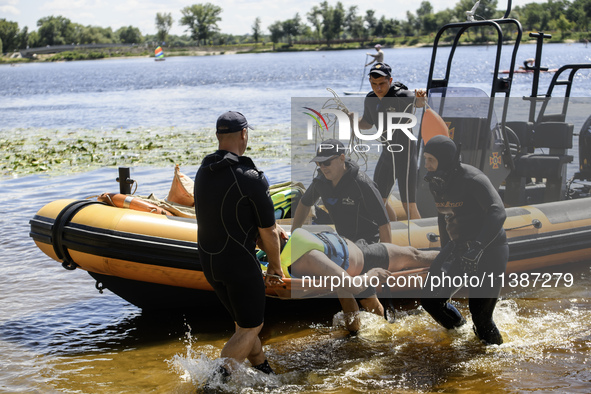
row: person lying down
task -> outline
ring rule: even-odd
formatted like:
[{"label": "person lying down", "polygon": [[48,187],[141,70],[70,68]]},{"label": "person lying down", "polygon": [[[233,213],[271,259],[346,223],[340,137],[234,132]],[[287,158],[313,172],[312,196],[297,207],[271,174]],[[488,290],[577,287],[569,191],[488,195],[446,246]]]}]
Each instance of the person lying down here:
[{"label": "person lying down", "polygon": [[[394,272],[411,269],[429,267],[439,251],[424,251],[408,246],[404,247],[387,243],[379,243],[368,245],[363,239],[355,243],[333,232],[313,233],[302,228],[295,229],[281,252],[281,263],[285,274],[293,278],[298,278],[315,276],[320,277],[332,276],[343,277],[352,277],[360,275],[375,276],[383,281]],[[384,309],[377,297],[375,288],[371,287],[366,288],[353,285],[354,281],[342,280],[343,285],[336,290],[337,294],[345,315],[346,328],[353,333],[359,329],[360,324],[357,313],[360,309],[358,303],[367,311],[384,316]]]}]

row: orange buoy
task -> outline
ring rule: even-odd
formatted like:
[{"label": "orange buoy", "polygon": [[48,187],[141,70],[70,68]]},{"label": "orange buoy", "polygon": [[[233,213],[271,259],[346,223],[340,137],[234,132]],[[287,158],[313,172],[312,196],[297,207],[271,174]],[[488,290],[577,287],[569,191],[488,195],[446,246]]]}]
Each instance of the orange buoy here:
[{"label": "orange buoy", "polygon": [[422,138],[425,144],[433,137],[437,135],[443,135],[449,137],[449,132],[448,127],[440,116],[440,115],[430,108],[427,108],[424,113],[422,120],[421,127],[421,132]]},{"label": "orange buoy", "polygon": [[145,212],[154,213],[170,216],[174,216],[170,212],[151,203],[145,201],[139,198],[128,195],[115,193],[102,193],[97,199],[98,201],[103,202],[116,207],[136,210]]}]

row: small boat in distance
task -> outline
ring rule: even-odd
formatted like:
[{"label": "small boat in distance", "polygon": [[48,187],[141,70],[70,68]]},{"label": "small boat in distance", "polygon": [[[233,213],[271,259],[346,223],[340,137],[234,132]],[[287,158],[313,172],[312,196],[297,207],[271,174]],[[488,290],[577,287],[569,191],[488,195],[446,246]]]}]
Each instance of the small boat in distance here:
[{"label": "small boat in distance", "polygon": [[164,58],[164,54],[162,49],[161,46],[158,46],[155,50],[155,61],[162,61],[167,60]]}]

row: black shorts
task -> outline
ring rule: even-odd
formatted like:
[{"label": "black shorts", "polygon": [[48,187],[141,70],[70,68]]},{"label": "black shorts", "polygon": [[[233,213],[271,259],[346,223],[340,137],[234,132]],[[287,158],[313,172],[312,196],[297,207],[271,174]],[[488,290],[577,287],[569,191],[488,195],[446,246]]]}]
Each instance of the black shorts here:
[{"label": "black shorts", "polygon": [[[397,178],[398,186],[400,194],[400,200],[405,203],[414,203],[417,185],[418,163],[416,148],[416,141],[411,141],[409,145],[408,139],[406,143],[402,142],[404,149],[402,152],[393,153],[385,149],[382,151],[375,168],[373,179],[382,198],[387,199]],[[407,171],[408,173],[408,181],[407,178]]]},{"label": "black shorts", "polygon": [[230,314],[233,320],[242,328],[252,328],[257,327],[264,322],[265,301],[266,301],[264,280],[261,272],[253,269],[252,272],[240,272],[230,277],[226,277],[221,280],[215,280],[210,269],[211,265],[206,263],[202,263],[203,271],[207,280],[213,288],[218,297]]},{"label": "black shorts", "polygon": [[374,268],[379,268],[388,269],[389,265],[389,258],[388,251],[385,245],[378,243],[368,245],[364,239],[361,239],[354,243],[360,248],[364,257],[364,265],[361,274],[367,273],[370,270]]}]

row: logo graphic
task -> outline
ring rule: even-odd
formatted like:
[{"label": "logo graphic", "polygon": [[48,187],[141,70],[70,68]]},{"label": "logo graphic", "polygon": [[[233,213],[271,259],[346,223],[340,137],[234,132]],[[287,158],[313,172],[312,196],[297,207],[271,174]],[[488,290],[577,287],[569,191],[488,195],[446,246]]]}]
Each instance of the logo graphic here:
[{"label": "logo graphic", "polygon": [[328,131],[328,126],[326,121],[320,112],[308,107],[302,107],[310,111],[311,111],[318,116],[315,116],[309,113],[305,112],[303,113],[314,119],[318,125],[320,129],[322,129],[322,125],[320,122],[321,119],[324,124],[326,131]]},{"label": "logo graphic", "polygon": [[453,141],[455,132],[455,127],[451,127],[450,129],[451,123],[452,122],[445,122],[446,125],[448,129],[449,135],[449,136]]},{"label": "logo graphic", "polygon": [[[366,140],[375,141],[385,132],[387,140],[391,141],[395,130],[401,130],[411,141],[417,141],[417,137],[409,130],[417,124],[417,119],[415,115],[403,112],[391,112],[379,113],[379,121],[374,134],[365,134],[361,133],[358,126],[359,118],[359,114],[353,113],[352,119],[342,110],[325,108],[320,111],[325,114],[331,114],[335,115],[338,121],[339,131],[338,140],[349,140],[351,137],[351,125],[352,123],[354,135],[361,140]],[[314,134],[313,128],[314,126],[313,119],[322,130],[321,119],[327,131],[329,126],[320,112],[308,107],[302,107],[313,112],[316,116],[306,112],[303,113],[310,116],[307,126],[307,138],[312,141]]]},{"label": "logo graphic", "polygon": [[347,197],[342,199],[342,204],[345,205],[353,206],[355,205],[355,201],[349,197]]},{"label": "logo graphic", "polygon": [[502,162],[502,158],[500,157],[498,152],[493,152],[491,157],[489,158],[490,160],[490,165],[491,165],[493,169],[498,169]]}]

